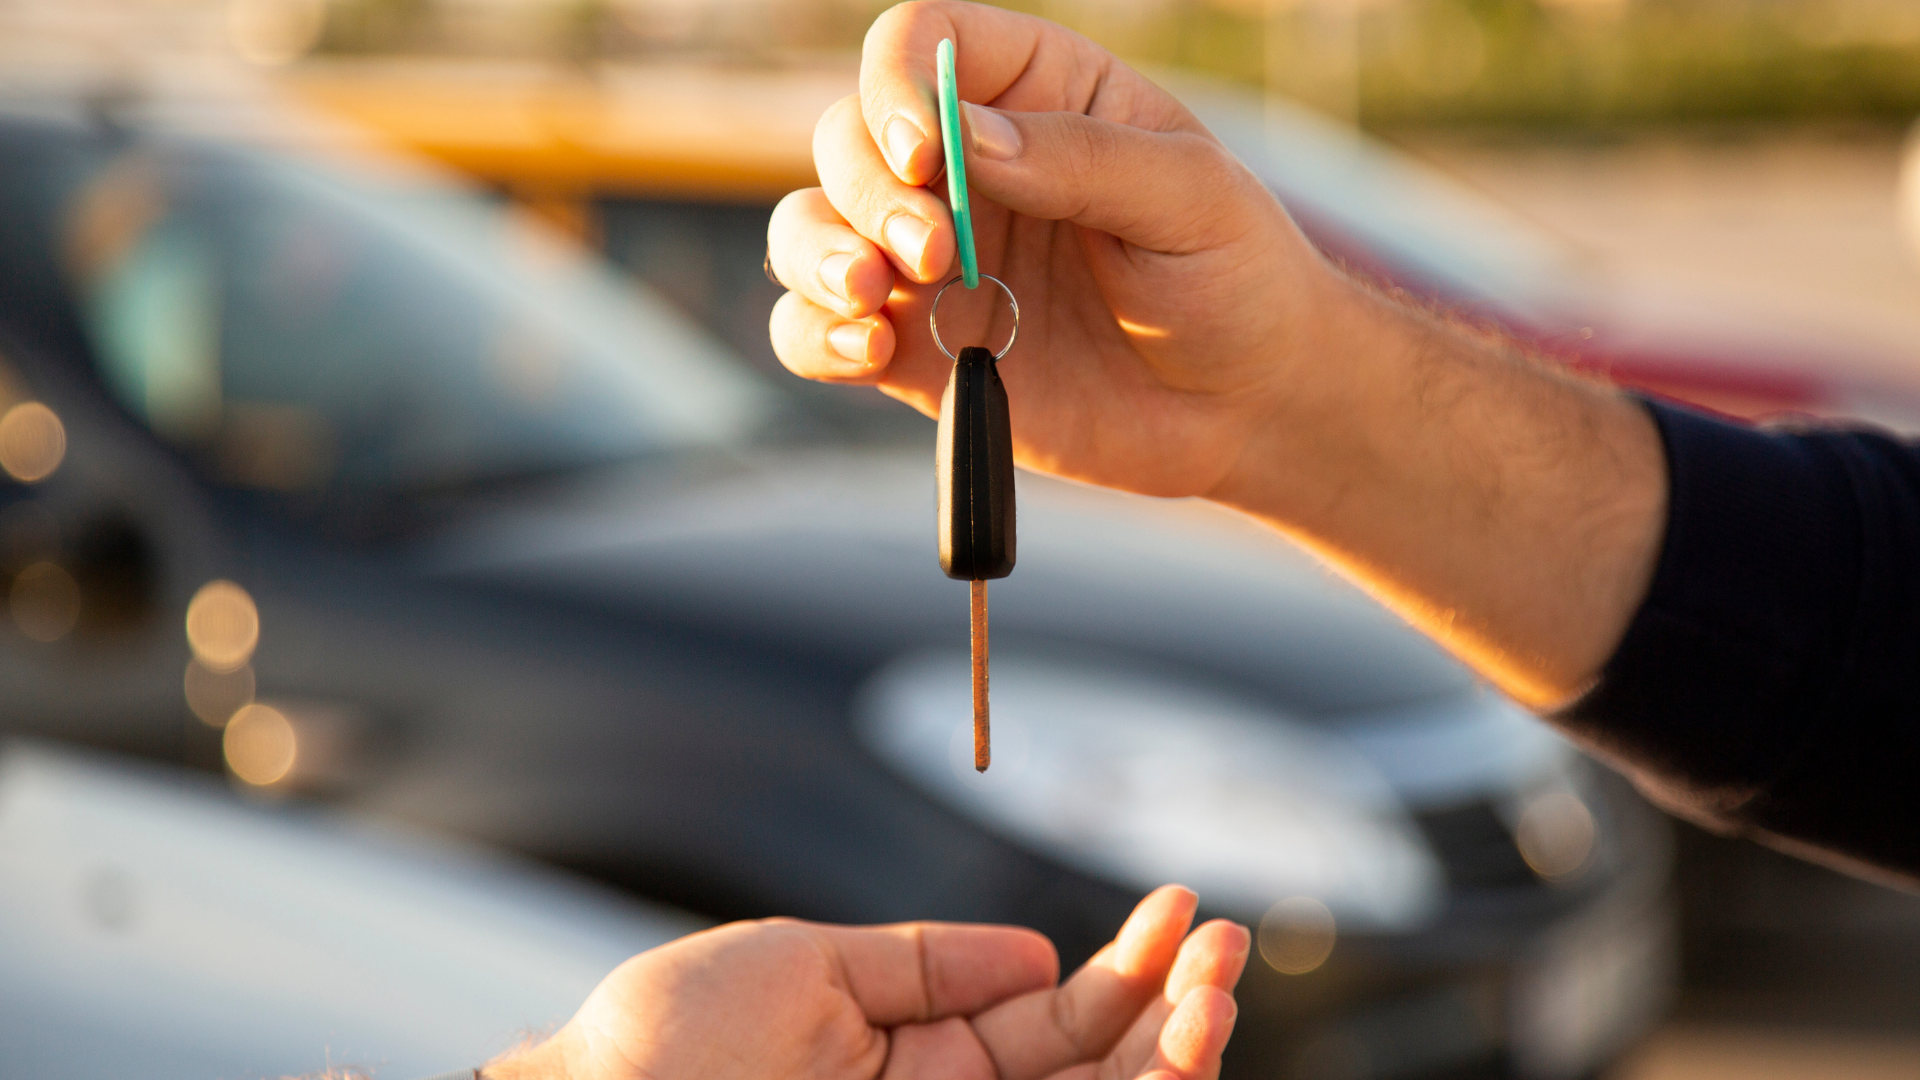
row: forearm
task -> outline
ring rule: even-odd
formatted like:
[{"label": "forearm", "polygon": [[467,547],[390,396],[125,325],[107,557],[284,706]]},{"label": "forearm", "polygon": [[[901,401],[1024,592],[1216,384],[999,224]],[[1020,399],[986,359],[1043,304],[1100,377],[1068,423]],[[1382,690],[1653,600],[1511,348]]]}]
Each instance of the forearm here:
[{"label": "forearm", "polygon": [[1286,378],[1241,461],[1212,497],[1271,525],[1316,552],[1516,698],[1539,708],[1562,703],[1589,686],[1619,641],[1650,581],[1664,522],[1667,478],[1658,433],[1641,406],[1615,391],[1530,359],[1506,342],[1441,321],[1331,273],[1315,301],[1321,314],[1278,366]]},{"label": "forearm", "polygon": [[1920,812],[1920,789],[1908,781],[1920,758],[1911,718],[1920,695],[1920,618],[1920,447],[1868,432],[1760,430],[1661,405],[1653,410],[1609,388],[1535,361],[1496,338],[1461,329],[1335,279],[1312,340],[1294,344],[1313,370],[1280,369],[1284,389],[1229,481],[1211,494],[1310,546],[1496,683],[1629,773],[1664,806],[1711,827],[1745,832],[1848,869],[1920,881],[1911,823]]}]

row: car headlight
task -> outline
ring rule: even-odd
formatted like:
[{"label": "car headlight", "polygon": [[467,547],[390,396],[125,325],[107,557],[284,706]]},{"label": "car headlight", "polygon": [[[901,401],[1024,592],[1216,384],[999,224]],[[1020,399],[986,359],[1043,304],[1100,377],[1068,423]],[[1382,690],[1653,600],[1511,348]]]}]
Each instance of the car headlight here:
[{"label": "car headlight", "polygon": [[862,737],[879,757],[938,800],[1015,842],[1100,878],[1143,889],[1174,880],[1195,888],[1216,908],[1257,915],[1287,897],[1309,897],[1324,903],[1345,929],[1404,929],[1432,914],[1442,896],[1442,871],[1389,785],[1363,759],[1338,741],[1274,711],[1203,686],[1111,664],[1017,656],[995,660],[992,673],[993,766],[985,775],[973,771],[969,660],[963,651],[934,651],[904,656],[881,669],[864,687],[856,706]]}]

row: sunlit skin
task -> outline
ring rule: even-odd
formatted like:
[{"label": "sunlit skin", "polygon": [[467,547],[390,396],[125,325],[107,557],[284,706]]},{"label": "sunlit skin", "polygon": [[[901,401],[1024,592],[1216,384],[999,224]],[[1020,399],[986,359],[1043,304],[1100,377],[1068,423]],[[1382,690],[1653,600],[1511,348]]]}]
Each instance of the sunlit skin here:
[{"label": "sunlit skin", "polygon": [[[777,207],[769,227],[771,266],[788,289],[770,320],[774,348],[789,369],[809,379],[872,385],[933,415],[950,366],[925,333],[926,305],[953,268],[955,240],[936,184],[942,155],[931,91],[937,42],[956,41],[960,97],[968,126],[968,169],[982,270],[1007,280],[1022,303],[1020,344],[1000,367],[1009,391],[1017,461],[1029,469],[1148,495],[1205,497],[1253,516],[1315,551],[1526,704],[1550,708],[1590,686],[1645,592],[1665,518],[1665,470],[1657,433],[1640,407],[1610,389],[1531,362],[1508,345],[1399,304],[1353,281],[1314,251],[1270,192],[1170,96],[1087,40],[1041,19],[967,3],[904,4],[882,15],[866,37],[860,93],[831,107],[815,130],[815,160],[823,187],[793,193]],[[949,322],[942,305],[942,334],[964,343],[1000,341],[983,304]]]},{"label": "sunlit skin", "polygon": [[631,959],[607,977],[568,1024],[541,1045],[485,1067],[486,1080],[761,1080],[787,1077],[826,1080],[1129,1080],[1213,1080],[1237,1012],[1231,994],[1247,959],[1250,938],[1245,928],[1216,919],[1188,934],[1197,901],[1191,891],[1168,885],[1144,898],[1116,937],[1066,983],[1057,985],[1058,962],[1050,942],[1033,931],[1007,927],[928,923],[858,928],[779,920],[730,924],[679,940]]}]

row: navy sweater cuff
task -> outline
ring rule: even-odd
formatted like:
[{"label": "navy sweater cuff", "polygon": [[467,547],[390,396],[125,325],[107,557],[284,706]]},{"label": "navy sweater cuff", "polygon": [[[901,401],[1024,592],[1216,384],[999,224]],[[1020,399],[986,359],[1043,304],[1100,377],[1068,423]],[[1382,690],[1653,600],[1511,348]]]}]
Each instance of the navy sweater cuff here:
[{"label": "navy sweater cuff", "polygon": [[1664,543],[1648,595],[1594,690],[1553,719],[1581,741],[1630,770],[1656,800],[1688,817],[1725,830],[1753,825],[1777,782],[1794,771],[1827,709],[1856,618],[1862,571],[1860,518],[1843,434],[1799,435],[1758,430],[1649,400],[1666,452],[1671,485]]}]

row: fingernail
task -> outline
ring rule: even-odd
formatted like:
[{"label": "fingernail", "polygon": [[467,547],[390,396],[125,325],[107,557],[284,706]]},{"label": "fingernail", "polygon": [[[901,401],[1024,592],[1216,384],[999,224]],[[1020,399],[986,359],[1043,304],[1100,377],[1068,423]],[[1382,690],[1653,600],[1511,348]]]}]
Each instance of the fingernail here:
[{"label": "fingernail", "polygon": [[1019,156],[1022,148],[1021,140],[1017,129],[1005,116],[995,110],[970,103],[963,103],[971,136],[971,147],[978,156],[992,160],[1007,161]]},{"label": "fingernail", "polygon": [[926,245],[933,228],[932,224],[909,214],[897,214],[886,222],[883,232],[889,247],[904,263],[917,272],[924,257]]},{"label": "fingernail", "polygon": [[869,338],[871,331],[867,325],[859,323],[844,323],[833,328],[829,333],[829,341],[833,349],[847,360],[863,363],[867,362]]},{"label": "fingernail", "polygon": [[889,162],[895,173],[904,179],[907,168],[916,152],[925,140],[925,135],[915,124],[900,115],[888,120],[883,129],[883,139]]},{"label": "fingernail", "polygon": [[819,265],[818,272],[823,286],[830,292],[844,301],[851,301],[850,288],[848,278],[856,257],[851,253],[840,252],[831,254],[824,258]]}]

